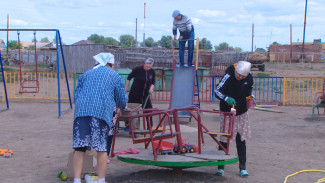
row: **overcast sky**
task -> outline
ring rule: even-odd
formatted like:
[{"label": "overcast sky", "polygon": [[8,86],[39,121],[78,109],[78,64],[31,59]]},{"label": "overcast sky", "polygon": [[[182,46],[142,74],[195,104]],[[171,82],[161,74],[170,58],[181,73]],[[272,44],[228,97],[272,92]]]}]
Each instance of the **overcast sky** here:
[{"label": "overcast sky", "polygon": [[[9,13],[9,28],[24,29],[59,29],[64,43],[71,44],[85,39],[92,34],[98,34],[107,37],[112,37],[118,40],[120,35],[129,34],[135,37],[136,23],[136,17],[138,22],[138,41],[142,41],[144,31],[147,38],[151,37],[156,41],[160,40],[162,36],[172,35],[172,14],[173,10],[178,9],[183,14],[191,18],[195,28],[195,37],[206,38],[211,42],[213,46],[218,45],[223,42],[227,42],[230,46],[242,48],[245,51],[251,51],[252,41],[252,25],[254,22],[254,48],[265,48],[271,43],[275,41],[281,44],[290,44],[290,24],[292,24],[292,42],[302,42],[303,38],[304,17],[305,7],[305,0],[183,0],[67,0],[1,0],[0,5],[0,27],[3,29],[7,28],[7,16]],[[306,29],[305,42],[311,42],[315,39],[321,39],[325,42],[325,0],[308,0],[307,9]],[[21,37],[22,41],[31,41],[33,36],[33,32],[22,32]],[[37,33],[37,39],[47,37],[52,41],[55,34],[43,33]],[[17,40],[17,32],[10,32],[10,36],[9,40]],[[6,32],[0,32],[0,39],[6,40]],[[146,3],[146,17],[144,20],[144,3]]]}]

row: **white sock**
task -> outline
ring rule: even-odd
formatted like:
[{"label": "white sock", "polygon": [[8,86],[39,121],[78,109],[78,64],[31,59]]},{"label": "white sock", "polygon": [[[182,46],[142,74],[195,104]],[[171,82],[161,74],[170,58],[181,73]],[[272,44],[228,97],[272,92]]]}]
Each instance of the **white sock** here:
[{"label": "white sock", "polygon": [[103,179],[98,179],[98,183],[105,183],[105,178],[101,178]]},{"label": "white sock", "polygon": [[81,178],[74,178],[74,183],[81,183]]}]

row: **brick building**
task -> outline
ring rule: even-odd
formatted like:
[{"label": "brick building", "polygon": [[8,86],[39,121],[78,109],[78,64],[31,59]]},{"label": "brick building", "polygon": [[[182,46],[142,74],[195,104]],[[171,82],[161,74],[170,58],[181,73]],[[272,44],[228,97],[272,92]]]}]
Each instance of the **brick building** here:
[{"label": "brick building", "polygon": [[281,63],[288,62],[319,62],[324,58],[323,53],[324,55],[325,44],[321,42],[320,38],[319,40],[314,40],[314,42],[312,43],[305,43],[304,46],[304,51],[302,55],[302,48],[303,44],[301,43],[292,43],[292,47],[291,45],[284,45],[274,44],[270,45],[270,62],[283,62]]}]

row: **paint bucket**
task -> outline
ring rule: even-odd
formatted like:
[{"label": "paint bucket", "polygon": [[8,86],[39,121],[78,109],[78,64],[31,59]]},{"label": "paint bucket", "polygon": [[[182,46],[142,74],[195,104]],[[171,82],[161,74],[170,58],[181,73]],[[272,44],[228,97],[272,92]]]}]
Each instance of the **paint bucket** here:
[{"label": "paint bucket", "polygon": [[247,109],[250,109],[255,107],[254,98],[249,96],[250,97],[246,97],[246,103]]}]

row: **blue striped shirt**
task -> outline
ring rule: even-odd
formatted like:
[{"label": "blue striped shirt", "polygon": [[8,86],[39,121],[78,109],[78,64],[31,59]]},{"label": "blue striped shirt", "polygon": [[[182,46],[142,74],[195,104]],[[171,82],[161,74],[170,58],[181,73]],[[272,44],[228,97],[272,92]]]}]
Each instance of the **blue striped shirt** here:
[{"label": "blue striped shirt", "polygon": [[106,121],[111,129],[111,125],[112,117],[115,105],[116,103],[116,107],[124,109],[127,104],[128,98],[124,86],[122,79],[117,72],[113,70],[106,66],[103,66],[96,69],[91,69],[84,73],[78,80],[78,84],[75,90],[74,99],[75,106],[74,119],[78,117],[82,117],[89,116],[98,118]]}]

